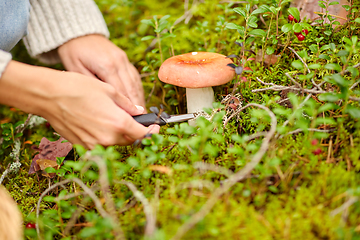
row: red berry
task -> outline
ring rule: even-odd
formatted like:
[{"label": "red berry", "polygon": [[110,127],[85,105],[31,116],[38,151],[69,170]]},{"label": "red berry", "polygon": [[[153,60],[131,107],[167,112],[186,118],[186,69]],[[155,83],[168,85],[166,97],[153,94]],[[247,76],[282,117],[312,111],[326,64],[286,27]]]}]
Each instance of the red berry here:
[{"label": "red berry", "polygon": [[297,37],[300,33],[301,32],[294,32],[294,33]]},{"label": "red berry", "polygon": [[293,21],[295,19],[293,15],[292,17],[291,13],[289,16],[288,14],[288,19],[289,21]]},{"label": "red berry", "polygon": [[298,34],[300,35],[297,35],[298,40],[301,41],[305,40],[305,36],[302,35],[302,34]]},{"label": "red berry", "polygon": [[322,152],[321,148],[317,148],[317,149],[313,151],[314,156],[315,155],[318,155],[322,153]]},{"label": "red berry", "polygon": [[297,23],[301,21],[301,19],[297,20],[298,19],[294,18],[295,23]]},{"label": "red berry", "polygon": [[311,142],[311,145],[316,146],[318,144],[318,140],[317,139],[313,139]]},{"label": "red berry", "polygon": [[307,29],[303,29],[302,32],[306,35],[308,35],[309,31]]},{"label": "red berry", "polygon": [[36,227],[37,226],[33,223],[27,223],[26,226],[26,228],[31,229],[35,229]]}]

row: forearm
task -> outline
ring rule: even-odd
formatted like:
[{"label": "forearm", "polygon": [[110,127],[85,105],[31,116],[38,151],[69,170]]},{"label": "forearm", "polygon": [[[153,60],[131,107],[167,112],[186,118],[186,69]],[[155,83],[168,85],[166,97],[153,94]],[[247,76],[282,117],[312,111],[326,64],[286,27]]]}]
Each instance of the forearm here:
[{"label": "forearm", "polygon": [[56,70],[53,70],[41,67],[32,66],[14,61],[11,61],[6,67],[0,79],[0,103],[18,108],[26,112],[42,115],[43,107],[47,102],[54,86],[49,75]]}]

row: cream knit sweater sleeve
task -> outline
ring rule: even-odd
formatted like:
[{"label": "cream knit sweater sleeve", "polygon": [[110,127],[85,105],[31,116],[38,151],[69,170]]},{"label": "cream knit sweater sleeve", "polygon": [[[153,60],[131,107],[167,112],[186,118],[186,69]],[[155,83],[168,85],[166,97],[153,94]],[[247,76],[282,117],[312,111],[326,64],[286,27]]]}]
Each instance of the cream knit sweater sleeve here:
[{"label": "cream knit sweater sleeve", "polygon": [[[37,58],[45,63],[52,64],[61,62],[56,50],[59,46],[68,41],[74,38],[90,34],[100,34],[109,37],[109,33],[105,22],[100,11],[93,0],[30,0],[31,5],[30,18],[28,26],[28,35],[23,39],[29,53],[32,57]],[[10,53],[0,50],[0,77],[8,64],[12,58]]]},{"label": "cream knit sweater sleeve", "polygon": [[0,79],[1,77],[1,76],[7,65],[10,61],[12,58],[11,54],[2,50],[0,50]]},{"label": "cream knit sweater sleeve", "polygon": [[45,63],[52,64],[60,62],[60,60],[56,50],[62,44],[74,38],[90,34],[100,34],[109,37],[109,33],[105,22],[99,9],[93,0],[30,0],[31,5],[30,16],[28,27],[28,34],[24,39],[25,46],[27,47],[29,53],[32,57],[37,58]]}]

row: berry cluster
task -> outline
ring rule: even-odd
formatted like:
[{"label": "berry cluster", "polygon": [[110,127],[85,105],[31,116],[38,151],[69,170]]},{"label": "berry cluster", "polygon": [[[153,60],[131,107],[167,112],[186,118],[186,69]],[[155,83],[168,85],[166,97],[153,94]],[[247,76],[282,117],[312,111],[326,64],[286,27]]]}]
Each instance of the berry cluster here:
[{"label": "berry cluster", "polygon": [[[297,37],[299,41],[301,41],[305,40],[305,36],[308,35],[309,31],[306,29],[304,29],[300,32],[294,32],[294,33]],[[301,19],[297,20],[295,17],[290,14],[289,16],[288,14],[288,19],[290,22],[294,21],[295,23],[299,23],[297,22],[301,21]]]}]

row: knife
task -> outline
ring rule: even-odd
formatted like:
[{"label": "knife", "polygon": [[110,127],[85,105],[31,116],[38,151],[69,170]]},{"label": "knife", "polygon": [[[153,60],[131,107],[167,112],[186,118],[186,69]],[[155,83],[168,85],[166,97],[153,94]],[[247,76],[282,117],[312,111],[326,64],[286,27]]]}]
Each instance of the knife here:
[{"label": "knife", "polygon": [[155,113],[147,113],[149,114],[145,114],[134,116],[133,117],[136,121],[145,126],[149,126],[152,124],[157,124],[161,126],[165,125],[169,123],[183,122],[184,121],[190,120],[195,118],[195,115],[192,113],[188,114],[174,115],[169,115],[171,116],[164,118],[166,117],[159,116]]}]

